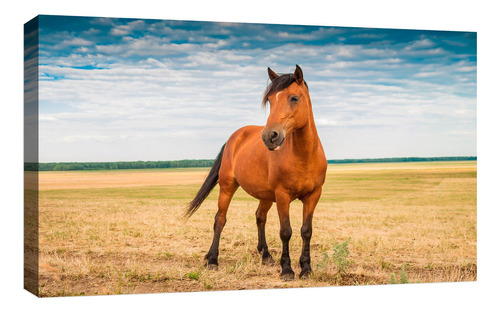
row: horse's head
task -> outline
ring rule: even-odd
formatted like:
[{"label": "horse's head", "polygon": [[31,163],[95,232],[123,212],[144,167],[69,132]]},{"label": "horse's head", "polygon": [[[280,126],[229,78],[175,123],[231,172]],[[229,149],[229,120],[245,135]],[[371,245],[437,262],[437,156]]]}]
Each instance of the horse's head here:
[{"label": "horse's head", "polygon": [[305,126],[309,118],[311,110],[311,103],[307,85],[303,78],[303,73],[298,64],[293,74],[288,74],[278,75],[268,67],[268,72],[271,83],[267,88],[263,98],[263,106],[269,101],[270,105],[270,113],[266,125],[262,131],[262,139],[269,150],[274,151],[278,150],[284,142],[285,138],[296,130]]}]

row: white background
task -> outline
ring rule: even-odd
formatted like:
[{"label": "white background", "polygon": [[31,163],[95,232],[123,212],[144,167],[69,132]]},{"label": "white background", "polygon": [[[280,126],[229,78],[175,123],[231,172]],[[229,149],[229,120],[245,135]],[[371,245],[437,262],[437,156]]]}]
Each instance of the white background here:
[{"label": "white background", "polygon": [[[0,223],[1,253],[0,310],[7,312],[33,311],[40,312],[137,311],[192,312],[279,312],[285,310],[289,312],[343,311],[352,312],[465,312],[498,311],[500,306],[498,298],[500,277],[498,272],[499,252],[499,202],[496,197],[499,189],[499,138],[498,115],[500,103],[498,97],[499,79],[498,8],[493,2],[453,1],[342,1],[338,3],[331,1],[246,1],[242,3],[235,1],[127,1],[109,2],[90,0],[80,2],[64,1],[30,1],[3,1],[1,5],[1,96],[0,100],[1,154]],[[469,283],[449,283],[352,287],[310,288],[302,289],[185,293],[169,294],[56,298],[37,299],[23,289],[23,198],[23,24],[38,14],[144,18],[213,21],[270,23],[389,28],[471,31],[478,31],[478,281]]]}]

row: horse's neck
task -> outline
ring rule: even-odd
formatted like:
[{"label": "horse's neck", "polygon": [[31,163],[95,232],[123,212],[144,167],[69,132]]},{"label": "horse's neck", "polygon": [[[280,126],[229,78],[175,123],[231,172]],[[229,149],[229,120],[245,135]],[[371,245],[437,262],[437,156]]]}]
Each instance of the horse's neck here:
[{"label": "horse's neck", "polygon": [[315,157],[318,152],[318,146],[320,143],[319,138],[316,127],[314,121],[312,113],[311,113],[307,123],[301,129],[297,129],[292,135],[293,141],[293,148],[296,154],[298,154],[301,158],[305,159],[309,159]]}]

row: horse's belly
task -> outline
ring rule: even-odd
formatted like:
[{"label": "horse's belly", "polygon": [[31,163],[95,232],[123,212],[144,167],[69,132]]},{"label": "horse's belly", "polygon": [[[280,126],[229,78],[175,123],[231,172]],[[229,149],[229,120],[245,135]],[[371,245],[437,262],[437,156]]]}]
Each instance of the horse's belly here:
[{"label": "horse's belly", "polygon": [[253,185],[250,189],[248,185],[246,189],[243,185],[240,185],[249,195],[257,199],[262,200],[271,201],[275,202],[275,195],[274,191],[270,190],[266,190],[262,189],[263,190],[256,189]]}]

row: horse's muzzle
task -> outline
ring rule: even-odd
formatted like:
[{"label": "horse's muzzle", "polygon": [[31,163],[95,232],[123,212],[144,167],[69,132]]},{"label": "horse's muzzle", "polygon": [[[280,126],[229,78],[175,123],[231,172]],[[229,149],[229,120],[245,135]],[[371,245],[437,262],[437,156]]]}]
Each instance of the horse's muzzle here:
[{"label": "horse's muzzle", "polygon": [[274,151],[279,150],[284,141],[285,137],[284,133],[282,130],[272,129],[266,129],[266,128],[261,132],[263,141],[266,146],[270,151]]}]

